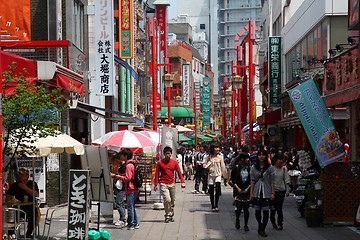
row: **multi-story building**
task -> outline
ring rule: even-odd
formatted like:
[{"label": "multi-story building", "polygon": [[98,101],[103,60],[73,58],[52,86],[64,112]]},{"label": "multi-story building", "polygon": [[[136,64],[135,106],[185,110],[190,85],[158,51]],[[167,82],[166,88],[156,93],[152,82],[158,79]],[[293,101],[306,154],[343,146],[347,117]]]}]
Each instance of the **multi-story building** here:
[{"label": "multi-story building", "polygon": [[[351,125],[350,115],[353,110],[351,105],[343,105],[339,106],[331,100],[333,103],[329,104],[331,96],[325,96],[327,87],[324,81],[324,63],[333,57],[330,53],[336,52],[335,45],[339,43],[347,43],[347,37],[352,34],[347,29],[348,10],[347,5],[336,1],[322,1],[306,0],[301,2],[295,1],[264,1],[261,27],[264,41],[261,45],[262,60],[260,64],[263,70],[260,74],[261,88],[265,102],[263,102],[264,114],[257,120],[265,131],[265,144],[284,144],[286,148],[294,147],[298,149],[310,149],[311,147],[297,114],[286,91],[297,84],[309,78],[314,79],[329,108],[328,110],[343,143],[350,141],[349,129]],[[268,50],[267,45],[269,36],[280,36],[282,41],[282,61],[280,106],[274,107],[268,104],[268,93],[270,88],[268,80]]]}]

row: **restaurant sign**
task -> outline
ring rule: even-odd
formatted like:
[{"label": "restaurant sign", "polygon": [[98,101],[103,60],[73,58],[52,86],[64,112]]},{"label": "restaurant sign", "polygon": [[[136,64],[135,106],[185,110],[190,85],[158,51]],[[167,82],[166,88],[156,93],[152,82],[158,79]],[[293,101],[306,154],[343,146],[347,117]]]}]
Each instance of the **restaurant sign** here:
[{"label": "restaurant sign", "polygon": [[272,36],[274,37],[269,37],[268,46],[268,69],[269,91],[269,105],[272,107],[277,107],[281,106],[279,97],[281,93],[281,37],[279,36]]},{"label": "restaurant sign", "polygon": [[94,90],[97,95],[108,96],[113,96],[114,94],[115,77],[114,76],[114,32],[113,1],[109,0],[104,0],[100,1],[95,1],[95,50],[96,48],[95,59],[96,89]]},{"label": "restaurant sign", "polygon": [[90,187],[90,170],[70,170],[69,179],[68,209],[68,222],[67,239],[87,239],[88,232],[89,228],[89,217],[90,219],[89,211],[91,206],[90,201],[91,201],[90,194],[91,194]]},{"label": "restaurant sign", "polygon": [[202,112],[204,117],[203,118],[203,128],[206,129],[206,127],[210,127],[211,121],[211,91],[210,78],[206,77],[203,78],[202,98]]}]

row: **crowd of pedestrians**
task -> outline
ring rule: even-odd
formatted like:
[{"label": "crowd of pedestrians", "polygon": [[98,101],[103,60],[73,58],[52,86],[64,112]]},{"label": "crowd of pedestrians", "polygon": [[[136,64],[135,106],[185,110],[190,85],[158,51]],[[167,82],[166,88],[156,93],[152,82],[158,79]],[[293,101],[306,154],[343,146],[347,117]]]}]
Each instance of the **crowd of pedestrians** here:
[{"label": "crowd of pedestrians", "polygon": [[[225,187],[228,185],[233,188],[233,192],[235,211],[235,228],[240,230],[241,226],[245,232],[249,231],[248,223],[250,218],[249,209],[252,207],[255,211],[255,218],[258,223],[257,229],[260,237],[267,237],[266,228],[270,219],[272,228],[281,231],[284,227],[283,205],[285,197],[294,192],[297,184],[297,177],[290,177],[289,173],[296,171],[302,171],[301,161],[295,147],[287,151],[281,147],[270,149],[264,146],[252,146],[251,148],[244,146],[238,148],[234,146],[222,146],[215,144],[196,146],[198,147],[186,146],[182,146],[178,151],[179,154],[183,154],[183,160],[182,164],[184,169],[184,175],[186,180],[194,180],[194,188],[191,192],[195,194],[208,194],[210,198],[211,212],[219,212],[219,201],[221,194],[221,185],[222,181]],[[316,163],[314,159],[310,165]],[[243,214],[243,220],[241,220],[241,214]]]},{"label": "crowd of pedestrians", "polygon": [[[288,152],[281,148],[254,147],[249,148],[244,146],[240,148],[220,145],[216,143],[200,145],[196,147],[182,146],[176,150],[176,159],[171,158],[173,149],[165,146],[163,153],[164,158],[157,161],[155,173],[154,186],[155,192],[160,187],[164,205],[164,221],[168,223],[174,221],[175,192],[175,185],[178,179],[184,189],[186,180],[194,180],[194,189],[190,191],[194,194],[208,194],[212,212],[216,213],[220,211],[220,200],[222,183],[226,186],[232,187],[235,210],[235,228],[240,229],[242,225],[244,232],[250,231],[248,224],[250,216],[249,208],[255,208],[255,218],[258,224],[257,229],[259,236],[267,237],[266,228],[270,219],[272,227],[280,231],[283,230],[284,215],[282,210],[285,197],[295,190],[297,182],[288,175],[292,171],[302,170],[297,152],[294,148]],[[137,218],[135,204],[137,188],[133,185],[131,180],[134,176],[134,165],[135,161],[130,150],[124,150],[113,156],[120,163],[118,173],[111,173],[114,180],[114,192],[116,196],[116,208],[118,208],[120,219],[114,224],[121,227],[126,226],[130,229],[136,229],[140,226]],[[126,220],[125,213],[125,196],[127,201],[128,215]]]}]

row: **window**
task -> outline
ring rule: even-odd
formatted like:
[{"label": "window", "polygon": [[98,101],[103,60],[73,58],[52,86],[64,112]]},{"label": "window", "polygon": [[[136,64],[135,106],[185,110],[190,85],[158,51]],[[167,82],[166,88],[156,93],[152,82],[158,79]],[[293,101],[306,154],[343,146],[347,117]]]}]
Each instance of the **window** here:
[{"label": "window", "polygon": [[201,30],[205,30],[205,24],[200,24],[200,28]]},{"label": "window", "polygon": [[75,0],[73,3],[73,19],[72,32],[73,38],[72,40],[75,45],[80,49],[83,49],[84,45],[84,39],[83,41],[84,31],[84,5],[80,2]]}]

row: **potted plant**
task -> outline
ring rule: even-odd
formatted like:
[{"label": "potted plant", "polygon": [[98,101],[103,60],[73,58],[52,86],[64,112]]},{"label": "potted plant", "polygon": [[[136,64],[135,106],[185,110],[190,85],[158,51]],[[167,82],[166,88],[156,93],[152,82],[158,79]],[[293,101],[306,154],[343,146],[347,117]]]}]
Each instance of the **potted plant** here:
[{"label": "potted plant", "polygon": [[308,188],[305,191],[307,200],[305,204],[305,212],[304,214],[306,222],[308,227],[320,227],[322,223],[323,217],[323,210],[321,206],[317,204],[318,202],[318,198],[320,198],[321,194],[321,190],[319,190],[315,189],[314,182],[310,181]]}]

